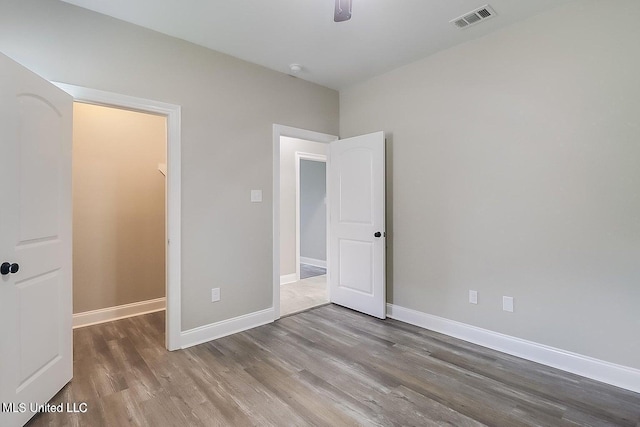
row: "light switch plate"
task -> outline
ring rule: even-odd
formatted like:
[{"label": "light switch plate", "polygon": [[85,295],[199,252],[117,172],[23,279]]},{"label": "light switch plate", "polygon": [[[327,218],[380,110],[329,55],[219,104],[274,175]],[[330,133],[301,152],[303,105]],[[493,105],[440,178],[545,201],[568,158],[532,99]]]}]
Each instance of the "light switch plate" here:
[{"label": "light switch plate", "polygon": [[262,202],[262,190],[251,190],[251,202]]},{"label": "light switch plate", "polygon": [[215,302],[220,301],[220,288],[212,288],[211,290],[212,298],[212,302]]},{"label": "light switch plate", "polygon": [[478,295],[477,291],[473,290],[469,290],[469,303],[473,304],[477,304],[478,302]]},{"label": "light switch plate", "polygon": [[514,298],[512,297],[507,296],[503,296],[503,310],[509,312],[513,312],[514,310]]}]

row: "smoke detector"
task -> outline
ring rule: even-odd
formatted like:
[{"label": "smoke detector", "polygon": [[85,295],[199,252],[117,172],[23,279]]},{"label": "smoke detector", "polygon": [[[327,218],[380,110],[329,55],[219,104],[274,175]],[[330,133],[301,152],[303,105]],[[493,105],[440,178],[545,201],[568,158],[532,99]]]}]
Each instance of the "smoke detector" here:
[{"label": "smoke detector", "polygon": [[496,15],[496,13],[491,6],[487,5],[483,6],[465,14],[450,21],[449,22],[453,24],[457,27],[462,29],[479,23]]}]

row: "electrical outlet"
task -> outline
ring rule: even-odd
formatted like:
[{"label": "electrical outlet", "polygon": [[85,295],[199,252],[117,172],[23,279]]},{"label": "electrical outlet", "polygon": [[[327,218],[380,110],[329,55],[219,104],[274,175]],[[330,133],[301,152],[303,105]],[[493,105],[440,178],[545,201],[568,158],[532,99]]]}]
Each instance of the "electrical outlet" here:
[{"label": "electrical outlet", "polygon": [[473,304],[477,304],[478,302],[478,292],[474,290],[469,290],[469,303]]},{"label": "electrical outlet", "polygon": [[220,301],[220,288],[212,288],[211,293],[211,298],[212,302],[215,302]]},{"label": "electrical outlet", "polygon": [[512,297],[507,296],[503,296],[503,311],[512,312],[514,311],[514,298]]}]

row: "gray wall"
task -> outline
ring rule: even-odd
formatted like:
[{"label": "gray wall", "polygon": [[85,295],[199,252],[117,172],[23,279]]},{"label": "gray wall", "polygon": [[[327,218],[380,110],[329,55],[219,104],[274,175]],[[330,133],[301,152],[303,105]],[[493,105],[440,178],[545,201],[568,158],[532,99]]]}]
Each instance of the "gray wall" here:
[{"label": "gray wall", "polygon": [[300,165],[300,256],[310,258],[317,260],[326,261],[326,241],[327,233],[326,222],[327,218],[326,213],[326,163],[301,159]]},{"label": "gray wall", "polygon": [[[182,326],[184,330],[268,308],[272,305],[272,125],[276,123],[333,134],[338,132],[338,92],[167,36],[58,1],[38,0],[3,0],[0,16],[0,51],[47,79],[181,105],[182,111]],[[264,203],[250,203],[250,189],[263,189]],[[209,301],[212,287],[221,287],[221,302],[213,304]]]},{"label": "gray wall", "polygon": [[158,164],[166,162],[166,117],[87,104],[75,103],[73,131],[73,312],[78,313],[158,298],[165,296],[165,178],[158,170]]},{"label": "gray wall", "polygon": [[[635,368],[640,368],[640,315],[640,97],[639,2],[635,0],[583,1],[572,3],[365,82],[340,93],[341,138],[381,130],[388,132],[388,172],[389,302],[442,317]],[[515,296],[515,313],[501,311],[501,296]],[[468,304],[468,289],[479,290],[479,305]]]},{"label": "gray wall", "polygon": [[287,137],[281,137],[280,146],[280,275],[282,276],[296,273],[296,180],[296,152],[326,155],[328,148],[328,144],[315,142]]}]

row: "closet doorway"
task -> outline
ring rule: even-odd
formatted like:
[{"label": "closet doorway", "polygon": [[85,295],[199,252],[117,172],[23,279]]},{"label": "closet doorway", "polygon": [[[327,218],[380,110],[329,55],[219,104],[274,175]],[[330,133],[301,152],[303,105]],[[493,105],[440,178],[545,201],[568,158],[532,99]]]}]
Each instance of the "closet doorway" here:
[{"label": "closet doorway", "polygon": [[74,102],[73,151],[73,299],[74,328],[162,310],[166,308],[166,232],[167,116],[159,115],[106,106]]}]

